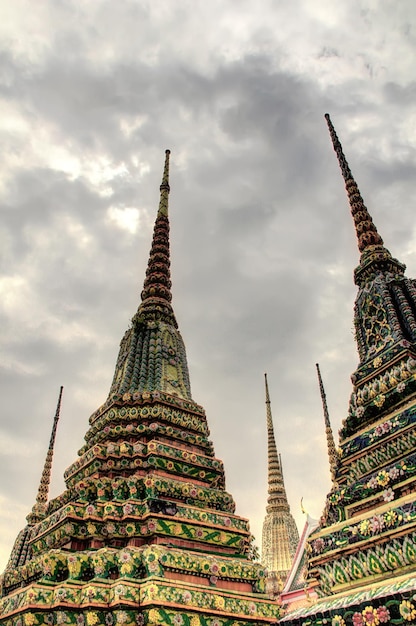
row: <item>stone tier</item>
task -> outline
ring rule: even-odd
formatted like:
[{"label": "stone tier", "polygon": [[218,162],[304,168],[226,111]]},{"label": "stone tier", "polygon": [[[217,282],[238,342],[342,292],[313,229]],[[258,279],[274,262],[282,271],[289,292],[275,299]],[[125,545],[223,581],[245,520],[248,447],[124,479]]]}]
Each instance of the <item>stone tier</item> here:
[{"label": "stone tier", "polygon": [[[161,624],[197,626],[225,626],[251,624],[270,624],[279,618],[279,605],[269,602],[264,594],[265,586],[265,572],[260,564],[239,559],[186,552],[163,546],[127,547],[119,550],[107,548],[90,552],[72,553],[61,550],[52,550],[31,562],[30,576],[33,581],[24,589],[17,589],[0,601],[0,611],[5,623],[16,624],[18,619],[24,619],[25,624],[51,624],[55,623],[78,624]],[[51,611],[60,617],[58,623],[50,616]]]},{"label": "stone tier", "polygon": [[379,354],[358,368],[352,377],[353,385],[353,391],[350,402],[348,417],[344,421],[340,432],[341,444],[362,429],[370,425],[382,415],[397,409],[405,402],[409,402],[409,397],[416,394],[416,351],[409,347],[409,342],[401,341],[401,342]]},{"label": "stone tier", "polygon": [[366,577],[369,584],[392,575],[398,576],[416,564],[416,507],[412,491],[401,498],[390,503],[384,503],[350,520],[346,525],[345,521],[320,530],[311,537],[309,545],[309,577],[318,580],[317,593],[323,595],[329,595],[354,586],[362,586]]},{"label": "stone tier", "polygon": [[323,520],[324,524],[332,524],[352,517],[383,502],[387,502],[406,494],[416,481],[416,406],[411,406],[376,422],[372,428],[347,441],[341,446],[340,457],[342,462],[337,473],[337,481],[327,498]]}]

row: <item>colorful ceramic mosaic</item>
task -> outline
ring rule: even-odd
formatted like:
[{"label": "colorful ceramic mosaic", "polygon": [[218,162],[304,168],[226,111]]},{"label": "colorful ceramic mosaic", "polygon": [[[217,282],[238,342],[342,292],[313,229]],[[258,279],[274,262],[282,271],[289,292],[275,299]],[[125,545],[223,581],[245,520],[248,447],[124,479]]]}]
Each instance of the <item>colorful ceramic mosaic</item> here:
[{"label": "colorful ceramic mosaic", "polygon": [[252,558],[256,551],[247,520],[235,515],[234,499],[226,490],[223,464],[215,455],[204,410],[192,400],[185,349],[171,305],[168,206],[168,176],[169,154],[167,150],[158,212],[140,306],[121,342],[113,381],[107,401],[90,417],[90,426],[78,458],[65,473],[66,491],[47,503],[50,464],[53,447],[54,431],[36,505],[28,518],[28,525],[17,537],[8,565],[0,580],[0,624],[11,626],[30,626],[46,624],[71,624],[82,626],[122,624],[188,626],[243,626],[275,623],[280,615],[279,604],[268,600],[264,567]]},{"label": "colorful ceramic mosaic", "polygon": [[[322,599],[309,607],[286,616],[281,620],[289,624],[309,626],[328,624],[335,626],[357,626],[416,623],[416,466],[416,282],[405,277],[405,266],[390,255],[376,229],[356,185],[331,122],[327,115],[330,133],[345,182],[356,230],[361,258],[354,275],[359,289],[355,305],[354,320],[360,363],[352,377],[353,389],[348,415],[341,430],[337,464],[331,491],[328,495],[320,526],[308,539],[308,582]],[[378,596],[379,583],[386,581],[382,593]]]}]

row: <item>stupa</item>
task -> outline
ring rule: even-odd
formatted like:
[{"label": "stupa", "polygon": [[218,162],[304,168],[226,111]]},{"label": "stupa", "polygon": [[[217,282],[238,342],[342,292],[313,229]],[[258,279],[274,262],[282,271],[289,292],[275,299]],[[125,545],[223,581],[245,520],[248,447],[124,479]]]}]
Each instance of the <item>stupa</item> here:
[{"label": "stupa", "polygon": [[265,373],[266,418],[268,441],[268,497],[265,517],[262,530],[262,563],[267,569],[267,591],[273,597],[277,597],[283,587],[292,564],[299,540],[299,533],[294,519],[291,513],[286,493],[282,469],[281,458],[277,451],[273,423],[270,398],[267,377]]},{"label": "stupa", "polygon": [[352,377],[353,388],[348,413],[340,432],[340,448],[333,470],[333,486],[327,497],[325,509],[319,528],[308,539],[309,583],[313,585],[319,598],[312,606],[294,611],[282,618],[281,623],[306,626],[376,626],[380,624],[416,624],[416,368],[416,281],[405,276],[405,266],[393,257],[386,248],[365,205],[349,167],[330,118],[326,115],[331,137],[345,183],[358,240],[360,261],[354,275],[358,290],[354,314],[355,331],[360,363]]},{"label": "stupa", "polygon": [[180,626],[237,626],[277,623],[279,604],[270,601],[265,593],[265,574],[263,566],[252,559],[252,540],[247,520],[235,514],[234,499],[226,490],[223,464],[215,455],[204,410],[192,398],[185,348],[171,304],[168,201],[169,191],[169,151],[166,152],[159,206],[140,305],[121,342],[113,380],[107,400],[90,418],[88,431],[77,459],[65,472],[66,489],[60,496],[47,502],[44,497],[28,517],[28,525],[19,535],[1,581],[0,624],[7,626],[58,624],[88,625],[137,624]]}]

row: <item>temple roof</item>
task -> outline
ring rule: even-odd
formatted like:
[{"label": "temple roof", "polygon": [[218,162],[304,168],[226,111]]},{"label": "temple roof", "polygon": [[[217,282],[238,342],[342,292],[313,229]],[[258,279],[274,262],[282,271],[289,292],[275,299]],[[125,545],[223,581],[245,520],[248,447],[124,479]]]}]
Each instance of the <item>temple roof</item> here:
[{"label": "temple roof", "polygon": [[306,515],[306,521],[296,550],[291,569],[289,573],[283,590],[282,591],[282,602],[286,601],[285,600],[284,596],[294,591],[303,590],[306,582],[307,574],[307,557],[306,548],[307,540],[310,535],[319,525],[319,521],[314,519],[307,514]]},{"label": "temple roof", "polygon": [[401,597],[405,597],[416,590],[416,576],[409,574],[388,580],[376,581],[369,585],[368,584],[359,589],[350,590],[346,592],[323,598],[318,600],[312,607],[310,606],[297,609],[280,619],[280,623],[305,623],[300,620],[307,618],[309,624],[314,623],[311,618],[318,616],[322,619],[322,615],[327,612],[336,610],[339,613],[343,609],[349,609],[352,614],[355,609],[359,612],[368,603],[373,604],[377,601],[390,600],[392,605],[391,597],[401,599]]}]

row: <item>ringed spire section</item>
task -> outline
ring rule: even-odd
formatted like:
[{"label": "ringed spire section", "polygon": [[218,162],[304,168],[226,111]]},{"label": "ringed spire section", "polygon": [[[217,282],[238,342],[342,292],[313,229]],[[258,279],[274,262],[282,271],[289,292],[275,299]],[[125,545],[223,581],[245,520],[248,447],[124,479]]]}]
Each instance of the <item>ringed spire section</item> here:
[{"label": "ringed spire section", "polygon": [[170,188],[169,181],[169,166],[170,150],[166,149],[165,154],[165,162],[160,191],[160,198],[158,211],[154,227],[153,238],[141,298],[142,302],[137,314],[140,318],[155,321],[160,320],[172,325],[177,329],[177,322],[171,304],[172,298],[170,272],[170,247],[169,230],[170,232],[168,209]]},{"label": "ringed spire section", "polygon": [[180,333],[171,302],[172,301],[170,267],[170,234],[168,206],[170,188],[169,181],[169,166],[170,150],[166,150],[163,174],[160,189],[159,205],[154,227],[152,242],[141,297],[141,302],[129,328],[122,339],[114,376],[108,399],[106,405],[117,399],[145,392],[162,391],[182,398],[191,399],[191,391],[188,367],[184,342]]},{"label": "ringed spire section", "polygon": [[354,179],[344,153],[340,142],[328,113],[325,115],[334,149],[336,153],[340,167],[342,175],[344,179],[351,210],[355,225],[359,249],[362,253],[367,247],[375,245],[383,246],[383,240],[379,234],[365,205],[357,185]]},{"label": "ringed spire section", "polygon": [[277,451],[274,432],[269,391],[267,377],[265,373],[266,419],[268,443],[268,497],[266,509],[266,515],[263,523],[262,536],[262,562],[268,571],[267,589],[270,596],[275,596],[281,590],[290,570],[299,539],[298,531],[288,503],[284,482],[280,457]]},{"label": "ringed spire section", "polygon": [[57,428],[60,415],[61,404],[63,391],[63,386],[61,386],[58,399],[49,445],[41,478],[36,499],[36,502],[31,512],[27,517],[28,523],[34,523],[42,519],[45,515],[48,498],[51,476],[52,465]]},{"label": "ringed spire section", "polygon": [[360,263],[354,273],[355,281],[357,286],[380,271],[388,271],[395,274],[403,275],[406,268],[404,264],[393,258],[390,252],[384,247],[384,243],[365,204],[343,151],[342,146],[328,113],[325,116],[334,150],[336,154],[345,184],[358,242],[358,247],[361,254]]},{"label": "ringed spire section", "polygon": [[335,481],[338,458],[330,420],[325,391],[321,375],[319,364],[317,362],[316,365],[317,373],[323,409],[327,442],[328,455],[331,475],[333,482]]},{"label": "ringed spire section", "polygon": [[286,508],[287,502],[287,498],[284,483],[280,457],[277,451],[273,423],[270,398],[267,377],[265,372],[266,417],[267,425],[268,449],[268,500],[267,513],[282,506]]}]

